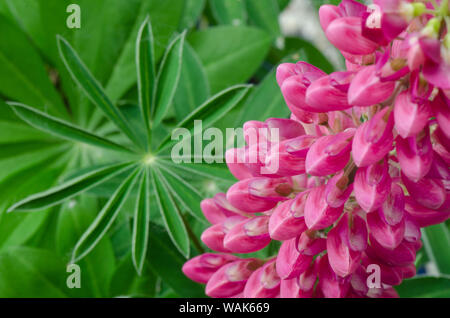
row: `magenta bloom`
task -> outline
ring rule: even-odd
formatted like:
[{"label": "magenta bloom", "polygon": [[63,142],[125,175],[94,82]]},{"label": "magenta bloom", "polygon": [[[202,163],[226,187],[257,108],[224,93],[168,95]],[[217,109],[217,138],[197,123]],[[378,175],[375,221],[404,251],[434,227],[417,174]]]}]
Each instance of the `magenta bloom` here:
[{"label": "magenta bloom", "polygon": [[[321,26],[330,42],[336,46],[345,58],[346,69],[329,74],[305,62],[280,64],[277,69],[276,79],[291,115],[289,119],[268,118],[265,122],[249,121],[244,126],[246,146],[226,151],[227,166],[237,180],[227,191],[201,202],[201,209],[211,225],[201,236],[203,243],[218,254],[208,253],[194,257],[183,266],[183,273],[194,281],[206,284],[206,294],[212,297],[263,297],[302,298],[341,297],[356,298],[399,297],[393,287],[416,275],[415,261],[418,250],[422,247],[421,228],[447,221],[450,217],[450,40],[445,19],[434,17],[433,2],[409,0],[374,0],[375,5],[367,6],[352,0],[343,0],[338,6],[323,5],[319,12]],[[374,266],[379,270],[378,287],[368,283]],[[234,254],[260,252],[264,259],[250,257],[243,259]],[[270,167],[276,168],[264,174],[264,170]]]}]

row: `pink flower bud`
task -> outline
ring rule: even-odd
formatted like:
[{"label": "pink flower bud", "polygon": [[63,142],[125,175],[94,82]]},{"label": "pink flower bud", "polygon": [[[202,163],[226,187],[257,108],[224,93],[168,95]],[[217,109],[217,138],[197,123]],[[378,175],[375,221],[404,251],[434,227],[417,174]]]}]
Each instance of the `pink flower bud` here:
[{"label": "pink flower bud", "polygon": [[260,177],[258,178],[253,178],[240,181],[232,186],[227,193],[227,200],[235,207],[241,210],[251,212],[262,212],[267,211],[275,207],[279,201],[283,201],[286,200],[286,196],[291,193],[291,188],[284,178],[276,179]]},{"label": "pink flower bud", "polygon": [[367,222],[371,236],[374,239],[383,247],[391,250],[396,248],[402,241],[404,237],[405,229],[405,223],[404,219],[395,225],[391,225],[384,221],[382,215],[382,208],[378,211],[372,212],[367,214]]},{"label": "pink flower bud", "polygon": [[427,127],[424,132],[416,136],[404,139],[399,136],[396,141],[397,157],[403,173],[410,179],[417,182],[427,175],[431,167],[433,160],[433,151],[430,136]]},{"label": "pink flower bud", "polygon": [[402,176],[402,180],[412,198],[421,205],[427,208],[431,209],[436,210],[442,207],[445,202],[447,198],[447,193],[443,183],[441,180],[435,179],[424,178],[417,182],[413,182],[403,175]]},{"label": "pink flower bud", "polygon": [[421,235],[420,227],[412,215],[405,211],[405,232],[404,237],[405,241],[407,241],[411,243],[415,243],[420,241]]},{"label": "pink flower bud", "polygon": [[375,258],[378,258],[388,265],[395,266],[406,266],[414,262],[416,255],[416,249],[414,244],[406,241],[402,241],[395,249],[388,249],[379,244],[377,240],[370,236],[370,248],[367,249],[367,254],[371,257],[375,256]]},{"label": "pink flower bud", "polygon": [[[265,165],[268,167],[274,167],[278,165],[277,175],[286,176],[293,176],[305,173],[305,166],[306,154],[309,148],[309,145],[313,143],[314,137],[304,135],[293,139],[286,140],[272,147],[269,152],[266,158]],[[303,152],[305,153],[302,155],[297,155]]]},{"label": "pink flower bud", "polygon": [[268,231],[268,226],[269,216],[257,216],[246,220],[232,227],[224,237],[224,247],[234,253],[250,253],[255,252],[267,246],[271,240]]},{"label": "pink flower bud", "polygon": [[354,191],[357,202],[367,213],[375,210],[382,206],[388,195],[391,190],[391,179],[389,175],[387,159],[380,163],[376,163],[372,165],[358,169],[355,176],[354,185]]},{"label": "pink flower bud", "polygon": [[[306,91],[309,86],[316,80],[321,77],[326,76],[326,73],[315,67],[305,62],[298,62],[294,68],[296,73],[289,77],[286,77],[285,66],[278,67],[281,68],[279,78],[282,83],[280,87],[288,107],[294,114],[300,118],[304,117],[304,111],[314,111],[314,108],[310,107],[305,101]],[[297,110],[303,110],[301,111],[297,113]]]},{"label": "pink flower bud", "polygon": [[394,112],[395,127],[400,136],[403,138],[414,136],[424,129],[431,115],[431,110],[429,102],[419,104],[415,103],[411,100],[411,95],[408,91],[404,91],[396,97]]},{"label": "pink flower bud", "polygon": [[348,185],[348,177],[344,175],[344,172],[338,173],[328,181],[325,192],[326,200],[327,204],[332,207],[337,208],[343,206],[350,196],[353,191],[353,184]]},{"label": "pink flower bud", "polygon": [[320,138],[312,145],[307,154],[306,159],[306,172],[311,175],[318,176],[324,176],[335,173],[344,168],[349,160],[350,159],[351,143],[352,138],[355,132],[355,128],[350,128],[345,131],[335,135],[325,136]]},{"label": "pink flower bud", "polygon": [[205,253],[191,259],[184,264],[182,268],[183,273],[189,278],[194,281],[200,283],[206,284],[213,274],[221,267],[226,264],[237,260],[238,258],[230,254],[219,254]]},{"label": "pink flower bud", "polygon": [[393,137],[392,130],[394,123],[393,116],[389,113],[389,109],[385,108],[379,112],[371,119],[360,126],[357,130],[353,139],[352,148],[352,154],[354,161],[358,167],[364,167],[375,163],[382,159],[392,149],[393,143]]},{"label": "pink flower bud", "polygon": [[426,177],[429,178],[447,180],[445,181],[450,181],[450,171],[447,164],[444,160],[438,153],[434,151],[433,154],[433,161],[430,170],[427,175]]},{"label": "pink flower bud", "polygon": [[304,254],[298,248],[298,239],[294,238],[283,242],[279,250],[276,262],[276,267],[278,275],[283,279],[290,279],[298,276],[306,270],[309,266],[313,259],[313,256]]},{"label": "pink flower bud", "polygon": [[270,217],[269,224],[269,232],[272,239],[277,240],[287,240],[296,237],[306,230],[307,228],[304,218],[304,210],[306,199],[308,192],[306,191],[297,195],[295,199],[289,200],[282,203],[276,207],[273,213]]},{"label": "pink flower bud", "polygon": [[343,206],[336,208],[332,207],[327,204],[325,192],[326,190],[326,186],[322,185],[311,190],[306,201],[305,208],[305,221],[308,228],[314,230],[318,230],[323,229],[331,225],[338,219],[341,214],[343,210]]},{"label": "pink flower bud", "polygon": [[215,224],[223,222],[228,217],[233,216],[237,214],[242,214],[242,212],[236,209],[230,205],[227,201],[224,193],[217,193],[213,198],[209,198],[202,201],[200,205],[202,211],[206,218],[210,223]]},{"label": "pink flower bud", "polygon": [[405,202],[405,209],[414,219],[420,227],[425,227],[441,223],[445,221],[450,218],[450,210],[447,205],[447,210],[436,210],[430,209],[421,205],[414,200],[410,197],[406,197]]},{"label": "pink flower bud", "polygon": [[269,134],[270,134],[267,124],[264,123],[259,121],[248,121],[244,123],[243,128],[244,138],[247,144],[247,145],[251,146],[256,144],[267,143],[270,138]]},{"label": "pink flower bud", "polygon": [[245,286],[243,297],[248,298],[274,298],[279,295],[280,291],[280,285],[281,281],[276,271],[275,266],[275,259],[273,259],[252,273]]},{"label": "pink flower bud", "polygon": [[329,5],[325,4],[327,5],[322,5],[319,10],[319,16],[321,27],[325,33],[330,23],[336,19],[342,17],[342,14],[340,8],[336,6],[332,5]]},{"label": "pink flower bud", "polygon": [[306,102],[309,106],[308,110],[314,112],[324,112],[340,110],[344,110],[351,107],[348,102],[347,93],[349,85],[353,77],[353,72],[336,72],[330,75],[321,77],[315,81],[307,88],[306,95]]},{"label": "pink flower bud", "polygon": [[269,135],[272,130],[276,129],[278,130],[279,140],[270,140],[273,142],[278,142],[295,138],[304,135],[305,131],[302,125],[298,122],[294,120],[282,118],[268,118],[265,122],[269,130]]},{"label": "pink flower bud", "polygon": [[211,297],[218,298],[230,297],[240,293],[244,290],[246,282],[252,273],[262,265],[262,261],[252,258],[250,259],[238,260],[223,266],[216,272],[212,276],[209,280],[206,286],[206,294]]},{"label": "pink flower bud", "polygon": [[398,184],[392,183],[390,192],[387,197],[380,209],[378,210],[379,214],[383,221],[389,225],[394,226],[401,222],[404,217],[405,199],[404,195],[403,190]]},{"label": "pink flower bud", "polygon": [[253,177],[253,175],[245,163],[245,158],[246,148],[231,148],[225,152],[225,157],[228,168],[235,178],[239,180],[244,180]]},{"label": "pink flower bud", "polygon": [[348,92],[348,100],[349,104],[357,106],[371,106],[382,102],[388,99],[394,91],[395,87],[395,82],[391,81],[381,82],[379,77],[377,75],[377,67],[374,65],[370,66],[367,66],[363,68],[356,74],[351,83]]},{"label": "pink flower bud", "polygon": [[375,51],[378,46],[377,44],[362,35],[362,20],[358,17],[341,17],[333,20],[328,26],[325,33],[328,39],[334,46],[340,50],[351,54],[360,55],[370,54]]},{"label": "pink flower bud", "polygon": [[228,253],[232,251],[224,247],[224,238],[227,232],[236,225],[243,221],[248,219],[242,216],[233,216],[227,218],[221,223],[216,224],[208,228],[202,233],[201,238],[202,242],[211,249],[219,252]]},{"label": "pink flower bud", "polygon": [[328,260],[328,255],[326,254],[319,259],[317,263],[319,280],[318,286],[324,297],[329,298],[344,298],[347,294],[349,290],[350,286],[350,281],[348,278],[344,278],[337,276],[331,267]]},{"label": "pink flower bud", "polygon": [[366,225],[364,220],[356,214],[355,214],[350,217],[346,212],[337,225],[330,230],[327,237],[327,245],[328,259],[331,267],[336,274],[341,277],[346,277],[354,272],[357,268],[363,251],[367,246],[367,241],[368,237]]},{"label": "pink flower bud", "polygon": [[441,91],[435,98],[431,104],[433,110],[435,114],[435,116],[440,128],[445,135],[446,137],[450,139],[450,104],[448,100]]}]

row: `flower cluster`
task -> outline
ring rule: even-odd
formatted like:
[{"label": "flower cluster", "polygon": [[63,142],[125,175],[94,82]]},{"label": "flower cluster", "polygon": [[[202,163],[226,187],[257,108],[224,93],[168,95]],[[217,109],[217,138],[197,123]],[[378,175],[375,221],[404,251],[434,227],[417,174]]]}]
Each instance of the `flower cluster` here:
[{"label": "flower cluster", "polygon": [[[422,244],[420,228],[446,221],[450,216],[450,36],[448,32],[450,25],[448,0],[434,1],[378,0],[368,7],[353,0],[343,0],[339,6],[323,5],[319,12],[321,25],[328,39],[345,57],[347,70],[328,74],[305,62],[279,65],[277,72],[277,80],[292,115],[290,119],[270,119],[265,122],[252,121],[245,124],[244,131],[262,127],[276,126],[280,132],[277,140],[261,133],[256,140],[247,140],[247,146],[226,152],[228,168],[239,181],[228,190],[202,202],[201,209],[212,224],[200,238],[211,249],[220,253],[207,253],[189,260],[183,267],[184,273],[194,281],[206,284],[206,294],[215,297],[396,297],[394,286],[415,275],[414,260]],[[277,255],[270,259],[240,258],[232,254],[254,252],[264,248],[273,240],[282,242]],[[262,175],[261,168],[277,158],[279,162],[278,172]],[[381,284],[368,284],[372,268],[379,268]],[[259,159],[255,162],[233,160],[257,153]]]}]

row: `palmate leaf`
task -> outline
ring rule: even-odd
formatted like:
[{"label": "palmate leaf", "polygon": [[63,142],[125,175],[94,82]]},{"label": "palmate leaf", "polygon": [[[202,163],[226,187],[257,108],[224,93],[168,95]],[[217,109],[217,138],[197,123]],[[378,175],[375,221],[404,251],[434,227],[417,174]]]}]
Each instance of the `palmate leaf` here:
[{"label": "palmate leaf", "polygon": [[[194,121],[201,120],[203,129],[210,127],[224,116],[230,111],[244,98],[251,86],[252,85],[241,85],[236,85],[222,91],[206,101],[190,114],[174,128],[183,128],[188,129],[191,133],[194,129]],[[160,150],[166,148],[170,143],[170,136],[167,136],[159,147]]]},{"label": "palmate leaf", "polygon": [[102,209],[96,218],[86,231],[83,234],[77,243],[72,254],[72,263],[74,263],[81,259],[89,253],[99,242],[111,226],[117,217],[122,207],[133,187],[139,173],[139,169],[135,169],[121,184]]},{"label": "palmate leaf", "polygon": [[159,69],[153,94],[154,96],[152,112],[153,117],[152,122],[153,126],[157,126],[162,121],[173,101],[180,77],[182,67],[184,43],[186,34],[186,32],[183,32],[172,41],[167,48]]},{"label": "palmate leaf", "polygon": [[77,127],[67,122],[65,122],[57,118],[53,117],[33,108],[19,103],[9,102],[9,104],[17,115],[23,120],[32,126],[48,133],[64,139],[88,144],[106,149],[125,152],[131,152],[131,150],[104,138],[91,133]]},{"label": "palmate leaf", "polygon": [[152,26],[148,16],[139,30],[136,45],[136,60],[138,84],[139,103],[144,120],[148,136],[150,133],[150,119],[152,108],[153,91],[155,84],[155,63],[154,40]]},{"label": "palmate leaf", "polygon": [[182,255],[188,258],[190,253],[190,247],[188,233],[180,212],[179,209],[158,170],[154,169],[152,172],[152,182],[153,188],[159,209],[167,231],[173,243]]},{"label": "palmate leaf", "polygon": [[44,192],[33,195],[15,204],[8,209],[8,212],[27,211],[31,211],[44,209],[53,206],[71,198],[90,189],[127,170],[131,169],[130,163],[123,163],[119,164],[114,164],[103,167],[80,176],[68,181],[63,184]]},{"label": "palmate leaf", "polygon": [[136,144],[139,144],[137,137],[120,111],[117,107],[115,107],[104,91],[100,83],[95,79],[74,50],[66,40],[60,36],[58,36],[58,47],[62,58],[66,67],[70,73],[74,81],[80,86],[91,101],[93,103],[100,109],[101,109],[108,119],[110,119],[116,126]]},{"label": "palmate leaf", "polygon": [[201,222],[206,223],[206,221],[200,209],[200,204],[203,198],[199,191],[170,169],[168,169],[162,164],[158,165],[160,172],[172,194],[184,209],[194,217]]},{"label": "palmate leaf", "polygon": [[150,180],[150,175],[148,169],[145,169],[145,171],[142,175],[139,187],[139,190],[134,215],[132,241],[132,257],[133,263],[139,275],[141,275],[148,247],[148,243],[150,220],[150,187],[151,189]]}]

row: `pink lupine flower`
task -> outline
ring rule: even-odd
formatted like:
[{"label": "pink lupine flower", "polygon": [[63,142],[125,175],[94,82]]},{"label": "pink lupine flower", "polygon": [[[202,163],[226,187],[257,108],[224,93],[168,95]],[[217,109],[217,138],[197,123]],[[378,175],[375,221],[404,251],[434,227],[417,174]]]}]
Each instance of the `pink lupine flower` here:
[{"label": "pink lupine flower", "polygon": [[262,261],[255,259],[244,259],[242,260],[237,260],[222,267],[216,272],[212,276],[208,281],[206,287],[206,294],[211,297],[229,297],[237,294],[243,291],[247,281],[251,274],[262,265]]},{"label": "pink lupine flower", "polygon": [[346,213],[335,227],[328,233],[327,242],[328,259],[331,267],[336,274],[341,277],[346,277],[354,272],[358,266],[363,252],[367,245],[367,228],[364,220],[356,214],[350,216]]},{"label": "pink lupine flower", "polygon": [[399,134],[402,138],[406,138],[414,136],[424,129],[428,122],[428,120],[431,116],[431,108],[429,103],[427,102],[419,104],[412,101],[411,95],[406,90],[397,96],[395,103],[394,114],[395,124],[395,128]]},{"label": "pink lupine flower", "polygon": [[276,206],[278,202],[286,200],[286,195],[290,194],[291,190],[291,186],[287,183],[286,179],[280,178],[281,179],[265,178],[254,178],[242,180],[231,187],[227,193],[227,200],[235,207],[241,210],[251,212],[263,212],[271,209]]},{"label": "pink lupine flower", "polygon": [[242,216],[232,216],[227,218],[223,221],[210,227],[204,231],[201,237],[202,242],[211,249],[218,252],[229,253],[231,251],[224,247],[224,240],[226,233],[231,230],[234,226],[248,219]]},{"label": "pink lupine flower", "polygon": [[348,89],[348,100],[349,104],[359,106],[371,106],[385,101],[393,94],[395,87],[395,82],[382,82],[377,74],[377,67],[373,65],[361,69],[354,77]]},{"label": "pink lupine flower", "polygon": [[370,212],[380,208],[391,190],[391,178],[389,174],[387,161],[384,159],[382,163],[376,163],[367,167],[359,168],[356,173],[354,183],[354,191],[355,197],[361,208],[363,208],[366,212]]},{"label": "pink lupine flower", "polygon": [[426,176],[431,167],[433,159],[433,153],[431,141],[428,129],[416,136],[404,139],[399,136],[396,141],[397,145],[397,157],[403,173],[409,178],[414,181],[417,182],[425,176]]},{"label": "pink lupine flower", "polygon": [[326,186],[322,185],[311,190],[308,195],[305,206],[305,221],[309,229],[320,230],[332,225],[339,217],[343,210],[343,205],[339,207],[333,207],[328,204],[325,196]]},{"label": "pink lupine flower", "polygon": [[393,117],[388,108],[385,108],[379,112],[370,120],[362,124],[357,130],[353,139],[352,152],[353,159],[358,167],[364,167],[375,163],[382,159],[393,148],[393,135],[392,130],[394,123]]},{"label": "pink lupine flower", "polygon": [[316,80],[307,88],[305,101],[308,106],[308,110],[312,112],[324,112],[340,110],[344,110],[350,108],[351,106],[348,102],[347,92],[348,92],[350,83],[354,75],[354,72],[335,72],[330,75],[322,77]]},{"label": "pink lupine flower", "polygon": [[335,172],[339,171],[345,167],[350,157],[351,143],[352,138],[355,133],[355,128],[350,128],[339,134],[321,137],[312,145],[307,154],[305,163],[306,171],[308,174],[316,176],[323,176],[335,173]]},{"label": "pink lupine flower", "polygon": [[[339,6],[323,5],[319,12],[321,25],[330,41],[340,50],[345,59],[346,69],[328,75],[314,66],[304,62],[280,64],[276,77],[287,106],[291,111],[290,119],[269,118],[265,122],[249,121],[244,126],[245,147],[226,151],[226,160],[230,171],[239,180],[226,192],[201,202],[201,208],[206,218],[212,225],[203,232],[201,238],[205,245],[220,254],[206,253],[187,262],[183,268],[184,273],[195,282],[206,283],[206,294],[212,297],[280,297],[284,298],[323,297],[399,297],[393,287],[416,275],[415,261],[417,251],[422,247],[421,228],[447,221],[450,217],[450,38],[445,20],[434,16],[432,4],[409,0],[375,0],[375,5],[366,6],[352,0],[343,0]],[[231,253],[263,253],[272,240],[283,241],[275,256],[271,251],[265,261],[253,258],[241,259]],[[367,285],[372,265],[377,265],[380,270],[381,286]],[[265,175],[261,170],[276,164],[278,168]]]},{"label": "pink lupine flower", "polygon": [[275,268],[275,259],[270,261],[269,261],[261,267],[252,273],[245,286],[243,294],[244,298],[274,298],[278,296],[280,292],[280,286],[281,280],[278,275]]},{"label": "pink lupine flower", "polygon": [[304,211],[306,200],[308,194],[307,190],[297,195],[294,199],[283,202],[276,207],[270,217],[269,224],[269,231],[271,239],[282,240],[287,240],[295,237],[304,232],[307,228],[304,218]]},{"label": "pink lupine flower", "polygon": [[223,244],[225,248],[235,253],[249,253],[257,251],[263,248],[269,244],[271,240],[268,229],[269,216],[257,216],[246,220],[233,226],[225,235]]},{"label": "pink lupine flower", "polygon": [[320,257],[316,264],[318,268],[319,284],[320,290],[324,297],[329,298],[345,298],[350,288],[350,280],[348,277],[346,278],[339,277],[333,270],[330,265],[328,258],[328,255],[323,255],[325,256]]},{"label": "pink lupine flower", "polygon": [[194,281],[201,283],[207,283],[213,274],[224,265],[231,262],[238,260],[237,257],[230,254],[221,254],[205,253],[194,258],[185,263],[182,269],[184,274]]}]

